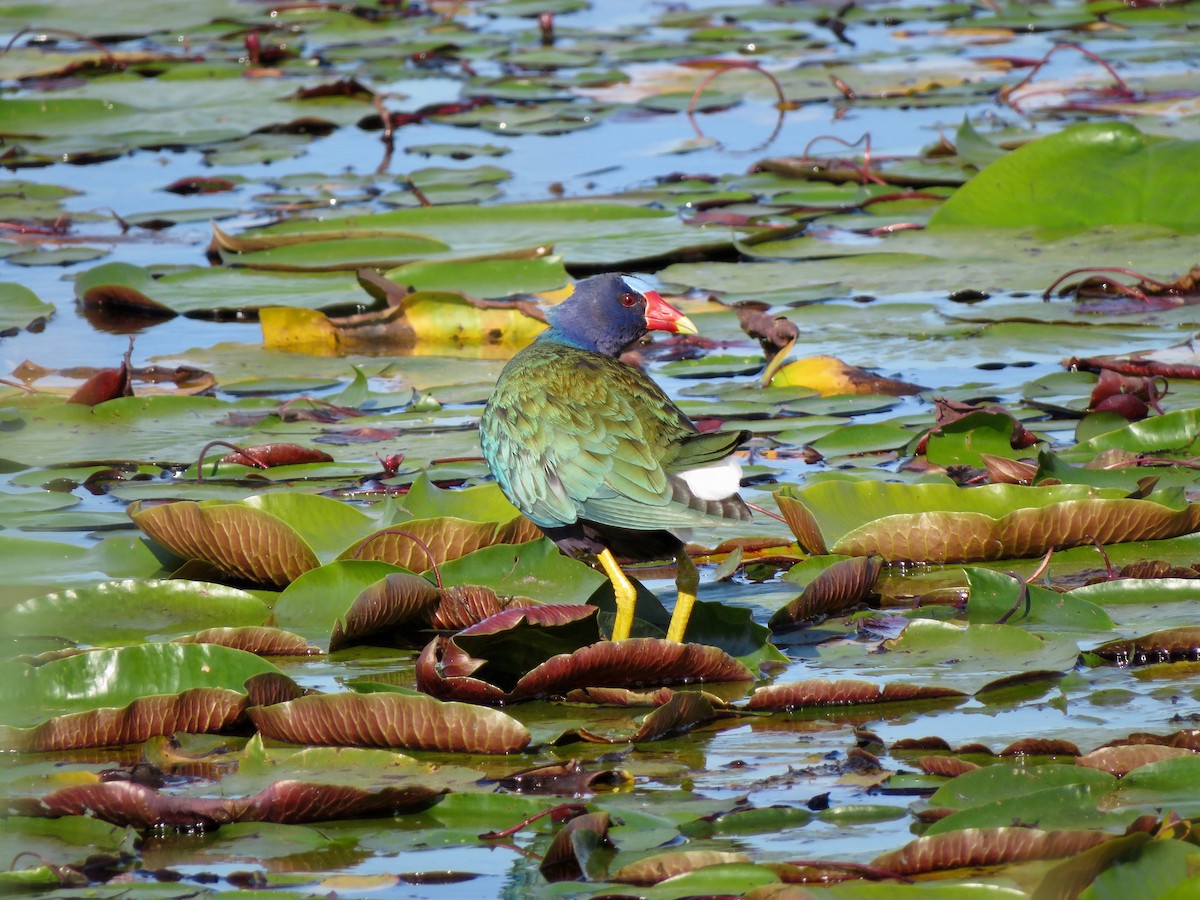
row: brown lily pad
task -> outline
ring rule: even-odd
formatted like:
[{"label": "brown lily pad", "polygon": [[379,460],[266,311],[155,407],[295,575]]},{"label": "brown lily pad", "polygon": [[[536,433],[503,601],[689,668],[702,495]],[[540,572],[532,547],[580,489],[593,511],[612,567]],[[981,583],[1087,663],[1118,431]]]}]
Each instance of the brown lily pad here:
[{"label": "brown lily pad", "polygon": [[774,631],[822,616],[832,615],[855,607],[869,596],[873,589],[883,563],[876,555],[849,559],[835,563],[810,582],[799,596],[777,611],[771,618],[768,624]]},{"label": "brown lily pad", "polygon": [[1152,500],[1130,499],[1121,492],[1104,492],[1078,485],[1026,487],[1006,484],[964,488],[933,484],[904,485],[870,481],[826,481],[798,490],[786,488],[776,493],[779,508],[802,547],[810,553],[862,556],[877,552],[885,562],[947,563],[1041,556],[1050,548],[1164,539],[1200,529],[1200,504],[1169,506]]},{"label": "brown lily pad", "polygon": [[1147,745],[1104,747],[1080,756],[1076,760],[1077,765],[1103,770],[1120,777],[1142,766],[1168,759],[1183,756],[1193,756],[1196,752],[1187,748]]},{"label": "brown lily pad", "polygon": [[409,622],[416,622],[418,627],[423,627],[430,619],[439,602],[440,591],[422,577],[406,573],[392,573],[364,589],[356,598],[342,621],[335,622],[328,647],[333,652],[356,642],[369,635],[397,628]]},{"label": "brown lily pad", "polygon": [[320,655],[320,649],[310,644],[302,637],[286,630],[265,626],[242,626],[213,628],[175,639],[176,643],[204,643],[217,644],[267,657],[278,656],[303,656]]},{"label": "brown lily pad", "polygon": [[1090,653],[1117,666],[1131,666],[1200,660],[1200,627],[1191,626],[1169,629],[1152,633],[1133,639],[1124,639],[1107,642],[1091,650]]},{"label": "brown lily pad", "polygon": [[40,752],[142,743],[152,737],[173,734],[177,732],[210,733],[225,731],[242,718],[247,706],[247,694],[226,689],[205,687],[188,690],[178,694],[142,697],[121,708],[102,708],[58,716],[32,728],[0,727],[0,748],[27,752]]},{"label": "brown lily pad", "polygon": [[261,469],[266,469],[278,466],[333,462],[333,457],[323,451],[289,443],[268,443],[238,449],[222,457],[220,461]]},{"label": "brown lily pad", "polygon": [[64,788],[41,798],[23,798],[8,802],[9,814],[55,818],[66,816],[87,815],[119,826],[143,829],[157,827],[212,828],[235,822],[299,823],[339,819],[394,815],[424,809],[443,794],[444,790],[421,785],[405,785],[370,791],[343,785],[319,784],[291,780],[277,782],[252,797],[237,799],[198,798],[173,796],[130,781],[110,781]]},{"label": "brown lily pad", "polygon": [[1077,830],[1045,831],[1033,828],[1000,827],[996,828],[971,828],[917,839],[896,851],[877,857],[872,864],[875,868],[889,871],[899,876],[910,876],[956,869],[1068,857],[1112,839],[1112,835],[1094,831]]},{"label": "brown lily pad", "polygon": [[[129,518],[151,538],[182,558],[209,562],[228,575],[246,582],[282,588],[305,572],[320,564],[316,555],[285,522],[263,511],[241,504],[206,506],[186,501],[149,506],[136,502],[129,507]],[[272,553],[263,552],[263,548],[271,548]]]},{"label": "brown lily pad", "polygon": [[488,546],[504,543],[522,543],[542,537],[541,531],[522,515],[504,523],[482,522],[446,517],[409,521],[400,526],[384,529],[369,535],[342,554],[342,558],[381,561],[414,571],[423,571]]},{"label": "brown lily pad", "polygon": [[557,832],[538,869],[547,881],[552,882],[575,880],[583,876],[587,870],[587,858],[593,850],[603,847],[611,848],[612,844],[608,837],[610,814],[606,812],[592,812],[574,817]]},{"label": "brown lily pad", "polygon": [[923,700],[958,699],[965,698],[967,694],[950,688],[921,686],[898,683],[879,685],[864,681],[849,679],[835,680],[813,679],[804,681],[758,688],[750,697],[748,708],[752,710],[790,710],[809,707],[844,706],[889,702],[907,702]]},{"label": "brown lily pad", "polygon": [[597,789],[612,790],[622,786],[630,786],[633,782],[633,776],[621,769],[585,769],[580,760],[573,759],[562,762],[555,762],[511,773],[496,779],[496,783],[506,790],[520,793],[553,794],[576,796],[586,793],[594,793]]},{"label": "brown lily pad", "polygon": [[686,733],[715,720],[740,715],[737,711],[727,710],[718,698],[696,691],[680,691],[673,694],[667,702],[654,710],[645,717],[637,731],[627,737],[607,737],[579,728],[578,735],[588,741],[598,743],[644,743]]},{"label": "brown lily pad", "polygon": [[[482,656],[491,649],[514,646],[513,635],[503,635],[504,642],[471,642],[469,652],[460,645],[465,639],[489,630],[496,634],[509,630],[500,625],[516,626],[533,614],[544,616],[566,616],[576,609],[590,616],[595,607],[544,607],[508,610],[452,638],[437,638],[422,651],[417,664],[417,686],[422,690],[435,696],[481,702],[508,702],[539,697],[561,696],[584,687],[640,688],[650,685],[703,682],[752,681],[755,676],[741,663],[718,648],[696,644],[681,644],[658,639],[639,638],[616,642],[598,641],[568,652],[559,652],[530,668],[510,685],[485,680],[491,660]],[[524,634],[536,633],[536,629],[525,629]]]},{"label": "brown lily pad", "polygon": [[954,777],[979,768],[977,764],[950,756],[927,756],[919,759],[916,764],[924,774],[947,777]]},{"label": "brown lily pad", "polygon": [[437,607],[430,620],[430,626],[439,631],[455,631],[468,628],[498,613],[513,607],[524,607],[538,605],[536,601],[523,597],[501,597],[491,588],[473,585],[453,585],[440,589]]},{"label": "brown lily pad", "polygon": [[500,754],[520,751],[530,743],[530,733],[521,723],[500,711],[461,703],[445,703],[431,697],[394,693],[353,694],[341,693],[309,696],[267,707],[251,707],[246,713],[265,738],[291,743]]},{"label": "brown lily pad", "polygon": [[641,885],[652,885],[673,877],[714,865],[745,864],[752,862],[748,856],[741,853],[710,850],[684,850],[664,852],[626,865],[609,875],[609,880],[619,883]]}]

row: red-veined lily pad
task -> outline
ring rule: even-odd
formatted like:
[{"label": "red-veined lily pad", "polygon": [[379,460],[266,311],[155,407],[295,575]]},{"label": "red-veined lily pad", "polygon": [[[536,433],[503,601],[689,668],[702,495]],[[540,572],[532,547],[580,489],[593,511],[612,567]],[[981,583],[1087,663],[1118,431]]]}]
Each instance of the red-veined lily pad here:
[{"label": "red-veined lily pad", "polygon": [[1076,759],[1077,765],[1100,770],[1121,777],[1143,766],[1179,757],[1196,757],[1196,751],[1185,748],[1154,745],[1128,745],[1099,748]]},{"label": "red-veined lily pad", "polygon": [[751,863],[750,857],[743,853],[711,850],[676,850],[657,854],[621,867],[609,876],[608,880],[620,883],[639,885],[654,885],[669,879],[710,867]]},{"label": "red-veined lily pad", "polygon": [[769,627],[776,630],[800,623],[818,616],[829,615],[853,608],[869,596],[874,587],[882,565],[881,560],[874,555],[836,562],[823,571],[806,586],[802,594],[777,611],[770,619]]},{"label": "red-veined lily pad", "polygon": [[422,571],[495,544],[520,544],[539,539],[543,532],[522,515],[505,522],[480,522],[446,517],[412,520],[376,532],[344,551],[342,558],[381,561],[413,571]]},{"label": "red-veined lily pad", "polygon": [[353,644],[368,642],[375,635],[386,645],[411,643],[422,632],[430,628],[442,630],[464,628],[512,606],[527,606],[534,602],[526,598],[501,597],[489,588],[473,585],[454,585],[438,589],[431,581],[390,564],[373,561],[344,559],[306,572],[286,588],[275,601],[273,615],[274,623],[298,630],[332,652]]},{"label": "red-veined lily pad", "polygon": [[308,656],[320,654],[320,649],[308,643],[304,638],[281,629],[263,626],[225,627],[205,629],[194,634],[176,638],[176,643],[193,643],[216,644],[267,657],[278,656]]},{"label": "red-veined lily pad", "polygon": [[307,571],[319,565],[372,527],[372,519],[346,504],[314,495],[293,493],[259,495],[234,503],[219,500],[148,505],[136,502],[129,507],[129,516],[151,537],[181,558],[206,562],[232,579],[282,588]]},{"label": "red-veined lily pad", "polygon": [[[334,633],[340,633],[342,642],[346,641],[348,613],[365,592],[374,591],[378,597],[387,579],[395,575],[407,575],[402,582],[408,589],[392,596],[394,604],[383,618],[395,626],[415,617],[423,624],[428,619],[421,614],[437,602],[437,590],[428,582],[389,564],[369,561],[341,560],[307,571],[290,584],[275,601],[272,614],[275,625],[295,630],[328,648]],[[350,634],[363,635],[371,633],[365,626],[366,620],[360,610],[353,619],[358,624],[350,628]],[[407,581],[416,578],[423,586]]]},{"label": "red-veined lily pad", "polygon": [[529,744],[530,734],[521,723],[500,711],[462,703],[444,702],[429,696],[386,692],[367,694],[350,693],[315,695],[271,706],[250,708],[246,713],[266,738],[296,743],[367,747],[419,749],[458,752],[498,754],[519,752]]},{"label": "red-veined lily pad", "polygon": [[968,829],[915,840],[899,850],[878,857],[871,863],[874,867],[905,876],[979,866],[1059,858],[1074,855],[1113,838],[1101,832],[1081,830],[1075,831],[1044,831],[1032,828],[1006,827],[1002,828]]},{"label": "red-veined lily pad", "polygon": [[944,484],[905,484],[870,481],[827,480],[801,489],[787,487],[777,493],[779,506],[802,547],[811,552],[856,555],[879,554],[884,561],[947,562],[1037,557],[1051,547],[1159,539],[1189,533],[1200,528],[1200,504],[1188,504],[1177,494],[1162,492],[1151,499],[1127,499],[1124,491],[1095,489],[1077,485],[1046,486],[992,485],[966,489]]},{"label": "red-veined lily pad", "polygon": [[962,700],[967,696],[964,692],[950,688],[913,685],[898,682],[880,685],[858,680],[834,680],[817,679],[807,681],[773,685],[756,689],[749,699],[748,708],[752,710],[790,710],[813,707],[846,706],[865,704],[935,700]]},{"label": "red-veined lily pad", "polygon": [[329,643],[331,653],[355,642],[364,636],[395,628],[400,625],[415,622],[418,627],[431,621],[440,599],[440,591],[420,576],[399,572],[390,574],[362,591],[346,611],[344,618],[334,624]]},{"label": "red-veined lily pad", "polygon": [[248,702],[247,693],[221,688],[195,688],[178,694],[141,697],[122,708],[103,708],[59,716],[28,729],[0,726],[0,745],[7,749],[28,752],[40,752],[142,743],[150,738],[180,732],[201,733],[225,731],[242,719]]},{"label": "red-veined lily pad", "polygon": [[718,719],[736,717],[743,714],[725,708],[724,703],[714,696],[694,691],[677,691],[663,704],[645,716],[642,723],[632,735],[603,736],[586,729],[579,730],[578,734],[586,740],[601,743],[639,743],[648,742],[685,733]]},{"label": "red-veined lily pad", "polygon": [[412,784],[369,791],[355,787],[287,780],[277,782],[250,798],[201,798],[176,796],[131,782],[113,781],[63,788],[44,797],[10,801],[7,808],[19,814],[54,818],[76,815],[89,815],[115,824],[143,829],[163,826],[211,828],[234,822],[266,822],[295,823],[376,816],[390,816],[429,807],[445,790]]},{"label": "red-veined lily pad", "polygon": [[417,664],[417,687],[437,697],[453,697],[478,702],[502,702],[558,695],[583,687],[637,687],[675,683],[750,681],[754,676],[746,667],[718,648],[646,638],[615,642],[595,641],[598,636],[594,606],[548,606],[506,610],[451,638],[437,638],[424,648]]}]

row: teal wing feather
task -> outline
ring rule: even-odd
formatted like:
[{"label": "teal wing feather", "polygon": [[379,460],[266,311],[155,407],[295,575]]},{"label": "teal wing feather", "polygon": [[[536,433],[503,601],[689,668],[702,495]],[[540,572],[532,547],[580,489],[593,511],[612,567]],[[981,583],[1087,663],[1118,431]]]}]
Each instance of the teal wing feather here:
[{"label": "teal wing feather", "polygon": [[693,499],[685,484],[670,472],[717,461],[734,451],[742,435],[702,436],[662,390],[640,371],[608,356],[540,340],[524,350],[506,366],[481,421],[481,441],[487,461],[508,498],[537,524],[551,528],[584,519],[634,529],[658,529],[712,523],[730,516],[709,503]]}]

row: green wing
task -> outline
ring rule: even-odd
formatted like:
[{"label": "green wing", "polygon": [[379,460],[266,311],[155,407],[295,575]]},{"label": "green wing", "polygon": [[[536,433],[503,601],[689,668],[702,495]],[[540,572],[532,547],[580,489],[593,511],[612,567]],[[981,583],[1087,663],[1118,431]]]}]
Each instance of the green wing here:
[{"label": "green wing", "polygon": [[609,357],[547,342],[538,342],[521,352],[505,369],[481,422],[481,440],[485,455],[505,494],[537,524],[551,528],[583,519],[635,529],[669,528],[718,522],[729,516],[713,504],[693,499],[684,482],[669,473],[718,461],[732,452],[743,439],[740,434],[701,435],[658,386],[638,370]]}]

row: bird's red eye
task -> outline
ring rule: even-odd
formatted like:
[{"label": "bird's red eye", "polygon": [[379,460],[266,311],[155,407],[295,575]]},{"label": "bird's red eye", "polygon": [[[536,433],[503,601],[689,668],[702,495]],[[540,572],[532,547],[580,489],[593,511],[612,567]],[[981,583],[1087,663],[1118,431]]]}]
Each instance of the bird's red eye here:
[{"label": "bird's red eye", "polygon": [[624,307],[632,307],[638,302],[639,297],[636,293],[628,292],[621,296],[621,302]]}]

